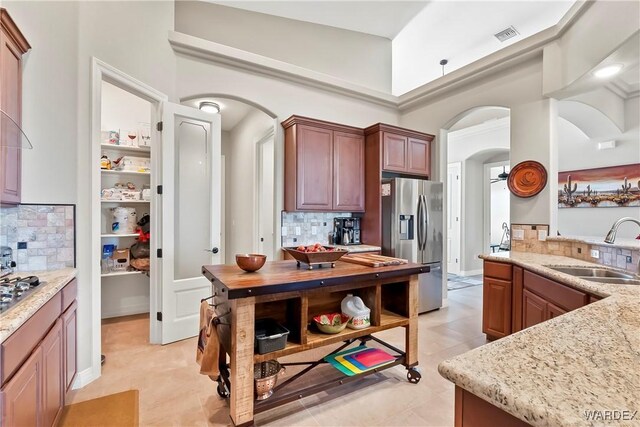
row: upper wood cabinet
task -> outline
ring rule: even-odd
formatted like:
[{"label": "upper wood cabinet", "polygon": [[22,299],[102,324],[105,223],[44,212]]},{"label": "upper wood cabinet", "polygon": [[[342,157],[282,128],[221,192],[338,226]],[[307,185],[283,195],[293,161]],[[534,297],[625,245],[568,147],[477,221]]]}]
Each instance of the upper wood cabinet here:
[{"label": "upper wood cabinet", "polygon": [[[0,107],[12,120],[21,126],[22,88],[22,55],[30,49],[30,45],[4,8],[0,8]],[[18,204],[21,200],[21,171],[22,151],[18,148],[21,143],[20,132],[8,118],[0,113],[0,204]]]},{"label": "upper wood cabinet", "polygon": [[381,164],[379,168],[383,171],[431,178],[431,164],[430,145],[435,136],[394,126],[379,123],[365,129],[365,134],[368,142],[367,149],[381,149]]},{"label": "upper wood cabinet", "polygon": [[282,123],[285,133],[285,210],[287,211],[356,212],[364,210],[364,138],[362,129],[297,116],[293,116]]}]

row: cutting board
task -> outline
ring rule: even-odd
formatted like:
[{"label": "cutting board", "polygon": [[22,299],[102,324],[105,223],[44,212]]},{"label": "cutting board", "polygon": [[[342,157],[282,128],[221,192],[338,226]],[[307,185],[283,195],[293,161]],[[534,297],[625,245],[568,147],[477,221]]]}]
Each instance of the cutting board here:
[{"label": "cutting board", "polygon": [[341,261],[362,265],[372,267],[379,267],[395,265],[399,265],[408,263],[408,261],[403,259],[390,257],[374,254],[359,254],[350,254],[341,258]]}]

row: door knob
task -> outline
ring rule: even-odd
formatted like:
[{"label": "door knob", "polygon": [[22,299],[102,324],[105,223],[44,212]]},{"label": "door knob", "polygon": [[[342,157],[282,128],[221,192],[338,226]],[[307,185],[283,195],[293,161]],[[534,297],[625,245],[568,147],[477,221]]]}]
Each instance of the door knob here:
[{"label": "door knob", "polygon": [[220,250],[216,247],[211,248],[213,249],[205,249],[205,251],[210,252],[214,253],[212,254],[217,254],[219,251]]}]

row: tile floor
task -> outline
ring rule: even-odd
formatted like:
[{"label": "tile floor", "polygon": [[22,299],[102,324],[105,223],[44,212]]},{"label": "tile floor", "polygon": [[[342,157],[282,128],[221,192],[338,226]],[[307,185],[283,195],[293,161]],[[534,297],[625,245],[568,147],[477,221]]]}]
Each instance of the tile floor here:
[{"label": "tile floor", "polygon": [[[437,366],[440,361],[479,346],[486,342],[481,330],[482,286],[472,287],[451,291],[448,299],[449,305],[441,310],[421,315],[419,319],[419,360],[423,379],[416,385],[406,382],[406,369],[399,366],[365,378],[358,382],[312,396],[257,415],[255,421],[258,426],[453,426],[454,386],[438,374]],[[77,402],[129,389],[138,389],[140,393],[140,426],[230,426],[228,403],[217,396],[214,382],[199,374],[195,362],[195,338],[164,346],[148,345],[148,318],[144,316],[132,316],[127,318],[105,321],[103,325],[103,351],[107,358],[100,378],[82,389],[71,393],[71,402]],[[404,345],[403,328],[376,334],[394,345]]]},{"label": "tile floor", "polygon": [[460,276],[452,274],[448,274],[448,282],[447,284],[448,290],[464,289],[473,286],[477,286],[482,285],[483,281],[483,274],[471,276]]}]

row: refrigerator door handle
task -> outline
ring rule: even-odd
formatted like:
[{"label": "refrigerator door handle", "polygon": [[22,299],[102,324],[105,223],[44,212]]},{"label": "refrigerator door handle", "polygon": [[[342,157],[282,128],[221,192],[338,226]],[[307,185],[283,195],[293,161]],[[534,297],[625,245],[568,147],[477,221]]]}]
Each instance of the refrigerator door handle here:
[{"label": "refrigerator door handle", "polygon": [[421,251],[425,249],[426,245],[426,201],[424,195],[419,195],[419,203],[421,208],[419,212],[418,222],[419,224],[419,234],[420,238],[419,243],[419,250]]},{"label": "refrigerator door handle", "polygon": [[424,224],[423,230],[424,228],[423,245],[423,250],[425,250],[427,245],[428,240],[429,226],[430,219],[429,216],[429,209],[427,201],[425,195],[422,195],[423,199],[424,219]]},{"label": "refrigerator door handle", "polygon": [[417,215],[417,226],[418,250],[422,250],[423,245],[422,234],[423,236],[422,227],[422,214],[423,210],[422,201],[422,196],[420,195],[418,196]]}]

